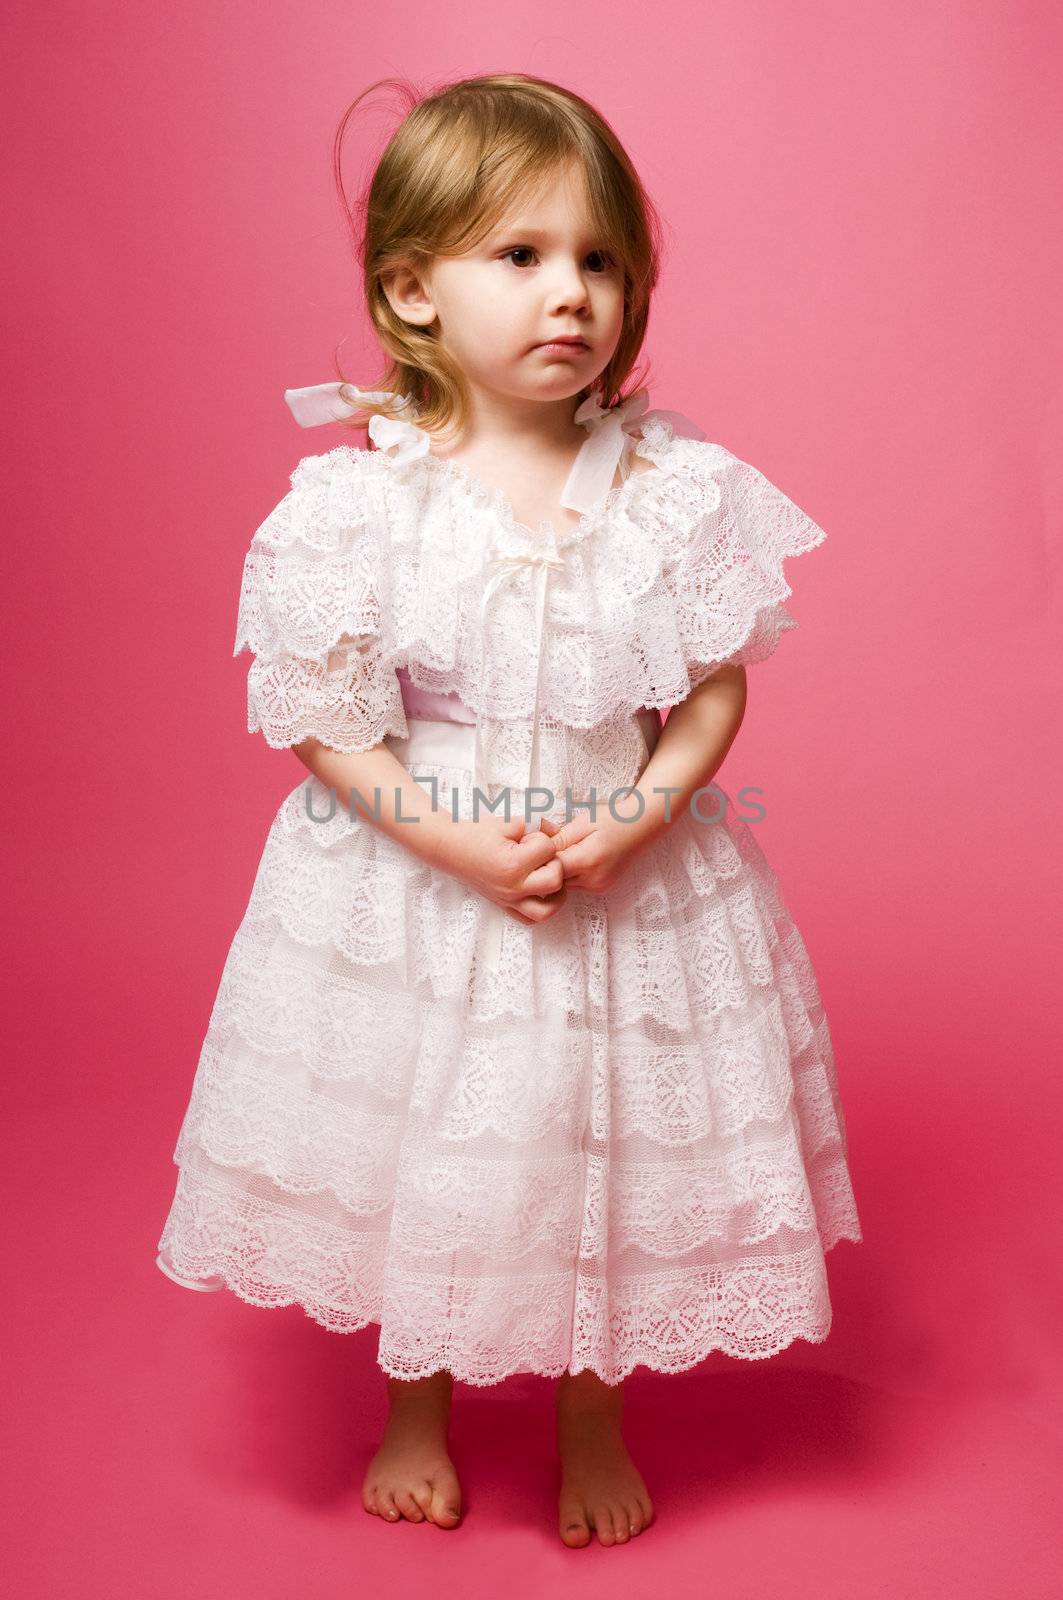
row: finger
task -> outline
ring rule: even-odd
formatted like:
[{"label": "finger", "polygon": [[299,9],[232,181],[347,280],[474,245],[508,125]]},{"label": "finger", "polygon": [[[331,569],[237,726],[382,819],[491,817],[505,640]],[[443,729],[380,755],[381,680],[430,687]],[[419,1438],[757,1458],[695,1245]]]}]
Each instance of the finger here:
[{"label": "finger", "polygon": [[525,895],[547,896],[559,892],[564,888],[565,872],[559,857],[550,861],[528,873],[522,886],[522,890]]},{"label": "finger", "polygon": [[[543,817],[541,820],[543,833],[554,840],[558,854],[572,843],[574,829],[571,821],[565,822],[559,822]],[[579,834],[577,829],[575,836],[579,838]]]},{"label": "finger", "polygon": [[546,897],[530,897],[518,903],[518,909],[523,908],[525,913],[524,920],[532,924],[538,924],[547,920],[556,913],[564,902],[565,892],[560,890],[556,896]]},{"label": "finger", "polygon": [[496,813],[491,813],[492,818],[498,820],[502,837],[519,842],[522,836],[527,833],[527,826],[522,815],[518,812],[511,812],[509,817]]},{"label": "finger", "polygon": [[553,859],[557,853],[557,848],[552,837],[541,830],[535,829],[525,834],[518,842],[518,847],[522,852],[522,860],[530,871]]},{"label": "finger", "polygon": [[557,850],[557,860],[561,863],[566,881],[570,881],[572,877],[590,864],[594,846],[586,837]]}]

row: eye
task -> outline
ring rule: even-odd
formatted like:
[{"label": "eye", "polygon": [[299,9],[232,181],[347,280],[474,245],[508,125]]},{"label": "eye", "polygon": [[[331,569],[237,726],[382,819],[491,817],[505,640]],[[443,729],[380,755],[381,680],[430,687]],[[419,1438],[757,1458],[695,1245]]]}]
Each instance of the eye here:
[{"label": "eye", "polygon": [[[597,273],[609,272],[616,265],[606,251],[596,250],[591,252],[587,259],[591,260],[598,259],[603,265],[591,269]],[[512,247],[501,255],[499,259],[507,260],[515,256],[529,255],[536,256],[538,252],[531,246]],[[514,265],[519,267],[523,265],[515,261]]]},{"label": "eye", "polygon": [[[504,253],[500,259],[506,260],[513,256],[519,255],[536,254],[532,247],[522,246],[512,248]],[[517,262],[513,264],[519,265]]]}]

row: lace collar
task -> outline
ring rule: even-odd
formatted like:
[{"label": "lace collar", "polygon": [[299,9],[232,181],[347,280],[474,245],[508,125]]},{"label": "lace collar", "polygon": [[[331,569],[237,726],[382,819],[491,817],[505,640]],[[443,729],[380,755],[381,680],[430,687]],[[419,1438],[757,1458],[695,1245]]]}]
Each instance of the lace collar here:
[{"label": "lace collar", "polygon": [[[634,444],[632,430],[654,420],[666,421],[677,434],[703,440],[706,434],[684,414],[660,408],[648,409],[648,391],[642,387],[620,405],[604,409],[592,394],[574,412],[574,420],[587,429],[587,436],[576,457],[561,495],[560,504],[589,518],[601,511],[610,498],[618,466],[623,462],[625,483],[629,457]],[[508,513],[508,506],[501,492],[488,489],[456,462],[431,455],[431,436],[411,419],[418,413],[412,401],[389,391],[365,390],[352,385],[336,382],[285,391],[284,398],[300,427],[316,426],[348,417],[363,408],[363,402],[388,405],[393,415],[372,414],[367,425],[368,437],[397,464],[427,458],[450,470],[470,487]],[[510,513],[507,518],[518,528],[524,528]]]}]

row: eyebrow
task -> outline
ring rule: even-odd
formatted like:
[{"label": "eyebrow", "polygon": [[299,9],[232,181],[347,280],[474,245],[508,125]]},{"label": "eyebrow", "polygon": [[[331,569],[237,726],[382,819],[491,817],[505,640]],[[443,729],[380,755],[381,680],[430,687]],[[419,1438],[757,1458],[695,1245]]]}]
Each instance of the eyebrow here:
[{"label": "eyebrow", "polygon": [[[552,236],[550,230],[532,226],[519,222],[495,228],[489,236],[491,240],[519,235],[524,238],[541,240]],[[586,239],[596,237],[589,228],[586,233]]]}]

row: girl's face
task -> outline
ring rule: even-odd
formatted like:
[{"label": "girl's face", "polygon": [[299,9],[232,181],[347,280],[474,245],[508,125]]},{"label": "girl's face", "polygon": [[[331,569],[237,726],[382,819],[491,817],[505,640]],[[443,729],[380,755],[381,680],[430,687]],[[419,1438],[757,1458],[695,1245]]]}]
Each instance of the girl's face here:
[{"label": "girl's face", "polygon": [[[618,345],[623,323],[624,277],[622,265],[611,257],[592,232],[581,178],[568,168],[533,200],[529,195],[476,246],[459,256],[437,256],[419,277],[408,271],[397,274],[387,292],[395,311],[405,319],[427,327],[438,321],[438,338],[462,370],[476,395],[496,400],[558,402],[578,393],[604,370]],[[586,343],[563,350],[543,348],[547,341],[576,334]]]}]

